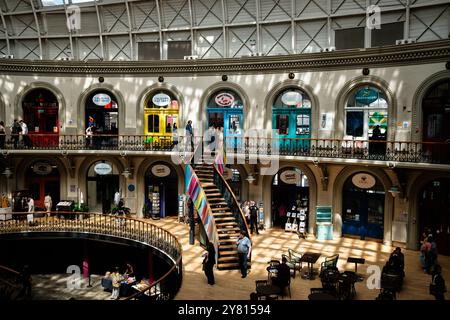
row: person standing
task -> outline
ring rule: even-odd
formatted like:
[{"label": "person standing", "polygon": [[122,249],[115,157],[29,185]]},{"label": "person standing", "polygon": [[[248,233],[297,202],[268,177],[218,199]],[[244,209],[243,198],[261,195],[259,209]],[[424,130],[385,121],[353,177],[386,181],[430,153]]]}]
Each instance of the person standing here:
[{"label": "person standing", "polygon": [[442,276],[441,273],[442,270],[440,265],[436,264],[435,264],[433,268],[432,275],[432,281],[430,285],[430,295],[431,293],[434,297],[435,295],[436,300],[445,300],[445,298],[444,294],[447,290],[446,291],[445,281]]},{"label": "person standing", "polygon": [[28,207],[28,212],[30,213],[34,212],[35,208],[34,203],[34,201],[32,197],[28,197],[28,203],[27,201]]},{"label": "person standing", "polygon": [[210,242],[209,241],[206,248],[207,250],[203,255],[204,258],[203,262],[203,266],[204,272],[207,278],[208,283],[209,285],[213,285],[215,284],[215,280],[213,270],[213,268],[215,264],[215,252],[214,245]]},{"label": "person standing", "polygon": [[5,147],[6,131],[4,126],[4,122],[2,121],[0,121],[0,149],[4,149]]},{"label": "person standing", "polygon": [[21,133],[22,137],[22,139],[24,147],[31,147],[30,139],[28,135],[28,128],[26,123],[21,119],[19,122],[20,125],[22,129]]},{"label": "person standing", "polygon": [[185,130],[186,130],[186,150],[189,142],[190,142],[191,152],[195,151],[194,150],[194,146],[193,139],[194,139],[193,132],[192,121],[190,120],[188,120]]},{"label": "person standing", "polygon": [[50,218],[52,207],[52,199],[50,195],[50,193],[49,193],[45,196],[44,200],[44,204],[46,211],[47,214]]},{"label": "person standing", "polygon": [[14,119],[14,121],[11,127],[11,138],[13,142],[14,148],[16,148],[18,147],[19,137],[20,132],[21,134],[22,128],[17,119]]},{"label": "person standing", "polygon": [[258,227],[257,219],[258,213],[258,208],[255,204],[255,201],[251,201],[251,206],[249,207],[250,215],[250,224],[251,234],[253,234],[253,230],[256,229],[256,234],[259,234]]},{"label": "person standing", "polygon": [[188,198],[188,215],[190,228],[189,237],[189,244],[192,245],[195,243],[195,225],[194,210],[194,206],[193,202],[191,198]]},{"label": "person standing", "polygon": [[247,263],[250,258],[251,254],[252,247],[250,239],[247,236],[245,231],[241,230],[237,242],[236,242],[239,259],[239,262],[242,278],[246,278],[247,274]]}]

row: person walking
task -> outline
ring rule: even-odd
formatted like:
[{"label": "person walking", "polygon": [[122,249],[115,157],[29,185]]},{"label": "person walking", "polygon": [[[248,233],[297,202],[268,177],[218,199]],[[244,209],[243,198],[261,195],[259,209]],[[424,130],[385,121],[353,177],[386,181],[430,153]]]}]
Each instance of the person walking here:
[{"label": "person walking", "polygon": [[253,230],[256,229],[256,234],[259,234],[258,227],[257,216],[258,218],[258,208],[255,203],[255,201],[251,201],[251,206],[249,207],[250,215],[250,226],[251,234],[253,234]]},{"label": "person walking", "polygon": [[4,126],[4,122],[2,121],[0,121],[0,149],[4,149],[5,147],[6,131]]},{"label": "person walking", "polygon": [[206,248],[207,250],[202,256],[204,257],[203,262],[203,269],[207,279],[209,285],[213,285],[215,284],[215,280],[213,270],[215,263],[215,252],[214,245],[210,242],[209,241]]},{"label": "person walking", "polygon": [[49,193],[45,196],[44,200],[44,204],[46,211],[46,212],[49,217],[51,216],[52,204],[52,199],[50,195],[50,193]]},{"label": "person walking", "polygon": [[241,230],[237,242],[236,242],[239,259],[239,262],[242,278],[246,278],[247,274],[247,263],[250,258],[251,254],[252,247],[250,239],[247,236],[245,231]]}]

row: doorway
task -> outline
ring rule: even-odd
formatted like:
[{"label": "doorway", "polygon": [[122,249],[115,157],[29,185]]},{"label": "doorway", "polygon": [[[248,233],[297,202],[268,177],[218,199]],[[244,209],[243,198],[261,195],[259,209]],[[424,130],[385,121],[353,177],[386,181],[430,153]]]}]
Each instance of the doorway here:
[{"label": "doorway", "polygon": [[[109,162],[104,161],[100,161],[93,164],[88,171],[88,174],[86,179],[87,183],[86,194],[87,192],[87,203],[91,212],[100,212],[105,214],[110,213],[114,199],[114,194],[121,191],[120,188],[120,181],[118,171],[116,166]],[[99,170],[95,171],[98,164],[104,164],[111,167],[110,173],[106,174],[100,174],[97,172],[104,173]]]},{"label": "doorway", "polygon": [[27,169],[26,176],[26,187],[29,191],[34,201],[36,210],[45,210],[44,199],[47,194],[50,194],[52,201],[52,210],[56,210],[56,205],[60,200],[60,175],[56,165],[53,165],[45,161],[36,161]]},{"label": "doorway", "polygon": [[144,199],[147,204],[151,203],[152,213],[152,217],[157,218],[163,218],[167,216],[178,216],[178,177],[175,169],[170,165],[164,162],[157,162],[148,168],[145,177],[145,192]]},{"label": "doorway", "polygon": [[284,168],[275,175],[272,181],[272,220],[273,226],[284,228],[287,221],[287,212],[293,212],[298,213],[303,211],[306,215],[306,225],[308,225],[309,201],[309,184],[307,176],[298,168]]},{"label": "doorway", "polygon": [[419,234],[421,234],[425,228],[430,228],[435,238],[439,254],[450,256],[450,179],[443,178],[434,180],[426,185],[419,194]]},{"label": "doorway", "polygon": [[[342,194],[343,198],[343,206],[342,210],[343,220],[343,224],[342,231],[343,235],[358,236],[362,240],[369,238],[382,240],[384,235],[384,217],[385,195],[384,188],[377,178],[369,174],[363,173],[359,173],[348,178],[344,185]],[[360,183],[361,179],[366,182],[370,180],[369,184],[364,185]]]}]

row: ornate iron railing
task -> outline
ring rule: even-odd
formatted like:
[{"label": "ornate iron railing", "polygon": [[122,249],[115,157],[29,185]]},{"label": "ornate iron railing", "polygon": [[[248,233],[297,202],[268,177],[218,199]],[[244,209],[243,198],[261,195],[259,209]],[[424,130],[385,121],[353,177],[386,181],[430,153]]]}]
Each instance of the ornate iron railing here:
[{"label": "ornate iron railing", "polygon": [[214,165],[214,173],[213,180],[214,178],[214,183],[220,192],[223,196],[238,225],[240,229],[245,231],[249,235],[249,231],[247,222],[239,204],[231,188],[221,174],[218,169]]},{"label": "ornate iron railing", "polygon": [[[450,141],[432,142],[390,141],[350,139],[314,139],[246,137],[228,137],[225,142],[227,155],[232,154],[244,155],[248,158],[252,155],[277,156],[294,156],[332,158],[372,160],[423,163],[450,164]],[[95,135],[91,138],[84,135],[31,134],[27,144],[19,135],[8,135],[5,143],[3,153],[12,150],[59,150],[63,152],[74,150],[107,150],[130,151],[170,151],[182,155],[190,153],[192,146],[201,151],[197,146],[203,141],[203,136],[196,136],[193,142],[193,146],[181,135],[175,138],[167,136],[131,135],[105,135],[101,134]]]},{"label": "ornate iron railing", "polygon": [[21,288],[19,284],[18,285],[20,274],[18,271],[12,269],[5,266],[0,265],[0,301],[6,301],[15,300]]},{"label": "ornate iron railing", "polygon": [[12,213],[13,219],[5,221],[0,221],[0,234],[26,233],[41,232],[65,232],[97,234],[121,238],[139,242],[152,247],[160,251],[172,260],[173,264],[170,269],[164,276],[150,284],[135,295],[136,298],[142,296],[157,300],[161,300],[172,299],[178,291],[181,285],[182,275],[182,247],[176,237],[169,232],[146,221],[131,218],[95,213],[65,212],[58,211],[55,216],[49,217],[43,212],[37,212],[33,213],[33,220],[27,219],[27,213]]}]

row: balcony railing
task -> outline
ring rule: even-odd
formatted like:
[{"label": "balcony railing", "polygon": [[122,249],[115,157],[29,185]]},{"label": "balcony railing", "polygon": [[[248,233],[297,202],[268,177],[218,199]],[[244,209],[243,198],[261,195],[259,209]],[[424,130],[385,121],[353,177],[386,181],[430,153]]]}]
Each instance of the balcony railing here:
[{"label": "balcony railing", "polygon": [[[239,155],[289,156],[353,159],[425,163],[450,164],[450,141],[442,142],[421,142],[399,141],[328,139],[267,138],[235,137],[225,138],[226,154],[235,153]],[[175,139],[169,136],[127,135],[104,135],[100,134],[89,137],[80,135],[31,134],[28,141],[17,135],[7,135],[3,149],[8,150],[59,150],[63,151],[78,150],[158,151],[170,151],[182,154],[186,152],[190,153],[192,146],[184,137],[180,136]],[[193,143],[195,147],[203,142],[203,136],[196,136]]]},{"label": "balcony railing", "polygon": [[131,218],[100,214],[97,213],[63,212],[58,211],[57,216],[49,217],[43,212],[33,212],[34,218],[29,220],[26,213],[12,213],[12,220],[0,221],[0,234],[26,233],[43,232],[61,232],[86,233],[124,238],[151,246],[159,250],[169,257],[173,262],[170,270],[159,279],[151,283],[131,297],[136,298],[146,298],[156,300],[162,300],[173,299],[181,286],[182,276],[182,247],[176,237],[169,232],[146,221]]}]

